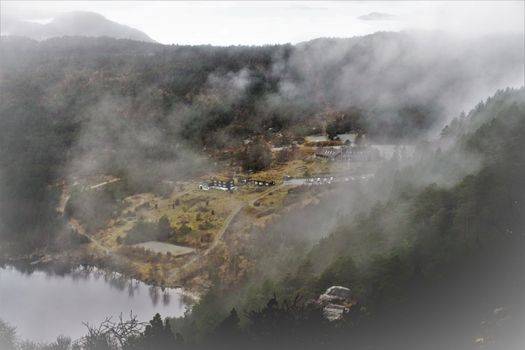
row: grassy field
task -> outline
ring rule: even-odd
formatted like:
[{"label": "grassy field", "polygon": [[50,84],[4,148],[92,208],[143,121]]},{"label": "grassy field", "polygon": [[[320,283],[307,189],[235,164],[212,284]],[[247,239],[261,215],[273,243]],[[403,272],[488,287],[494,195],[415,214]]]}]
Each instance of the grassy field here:
[{"label": "grassy field", "polygon": [[[225,232],[225,222],[233,213],[242,209],[230,230],[234,236],[230,240],[240,239],[246,228],[254,225],[263,227],[279,216],[285,215],[290,208],[297,206],[304,206],[317,201],[315,192],[308,190],[290,196],[288,191],[292,186],[283,184],[282,179],[285,175],[297,177],[346,171],[351,167],[353,171],[368,171],[368,165],[350,164],[337,164],[307,156],[305,158],[274,164],[271,169],[243,176],[261,180],[274,180],[277,186],[267,187],[259,187],[251,185],[239,186],[232,192],[213,189],[206,191],[199,189],[199,184],[204,180],[232,177],[232,169],[227,168],[190,181],[172,183],[173,191],[167,196],[160,196],[153,193],[138,193],[124,198],[119,205],[119,210],[105,227],[92,235],[97,244],[128,261],[128,268],[144,280],[175,284],[180,280],[180,270],[189,261],[196,260],[195,271],[201,271],[193,276],[197,280],[206,280],[200,267],[206,265],[204,254],[216,246],[218,232]],[[132,245],[118,243],[134,227],[140,222],[157,223],[162,216],[166,216],[175,235],[166,242],[151,241]],[[219,258],[228,261],[227,255],[235,253],[235,248],[231,248]],[[224,249],[224,242],[219,242],[217,255]],[[96,249],[91,243],[87,249]]]},{"label": "grassy field", "polygon": [[200,182],[206,179],[219,178],[226,178],[231,175],[231,169],[227,168],[202,178],[191,181],[174,183],[172,193],[166,197],[158,196],[152,193],[138,193],[124,199],[121,214],[113,219],[107,226],[95,234],[95,238],[102,244],[111,249],[118,248],[117,238],[124,238],[127,232],[141,221],[156,223],[161,217],[166,216],[176,233],[175,238],[170,240],[171,243],[203,249],[208,247],[224,224],[225,220],[232,211],[240,205],[246,205],[253,206],[254,221],[265,222],[271,217],[273,213],[281,208],[288,189],[280,187],[284,175],[299,177],[329,173],[334,165],[324,160],[307,157],[283,163],[275,163],[270,169],[253,174],[246,175],[255,179],[276,181],[277,186],[273,187],[239,186],[233,192],[212,189],[207,191],[199,189]]}]

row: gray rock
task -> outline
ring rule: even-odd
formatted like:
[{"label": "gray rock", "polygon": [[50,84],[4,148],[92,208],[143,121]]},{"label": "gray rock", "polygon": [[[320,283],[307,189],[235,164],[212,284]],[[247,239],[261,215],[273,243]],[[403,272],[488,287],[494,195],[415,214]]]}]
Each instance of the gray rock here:
[{"label": "gray rock", "polygon": [[341,305],[328,303],[323,309],[323,316],[330,321],[334,321],[342,319],[343,315],[350,310],[348,308]]},{"label": "gray rock", "polygon": [[334,321],[342,319],[343,315],[349,311],[349,305],[351,301],[351,292],[348,288],[340,286],[333,286],[328,288],[324,294],[320,295],[317,301],[317,304],[322,307],[324,317],[325,317],[330,321]]},{"label": "gray rock", "polygon": [[349,302],[351,298],[351,292],[348,288],[340,286],[333,286],[328,288],[325,293],[320,296],[318,300],[323,304],[330,303],[336,303],[340,304]]}]

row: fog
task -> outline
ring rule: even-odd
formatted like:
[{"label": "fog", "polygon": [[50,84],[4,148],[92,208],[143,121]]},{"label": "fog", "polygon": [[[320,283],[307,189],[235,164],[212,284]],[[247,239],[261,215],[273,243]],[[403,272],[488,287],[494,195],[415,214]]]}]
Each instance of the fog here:
[{"label": "fog", "polygon": [[[327,1],[317,2],[182,2],[139,2],[125,3],[117,1],[77,1],[73,2],[53,1],[27,1],[21,2],[1,2],[3,32],[9,19],[30,20],[40,22],[47,22],[58,14],[69,11],[90,11],[102,14],[109,19],[144,31],[154,39],[165,44],[257,45],[307,41],[320,37],[347,37],[370,34],[378,31],[421,30],[439,30],[463,36],[476,36],[495,33],[523,33],[524,10],[522,1],[443,1],[421,2],[412,1],[336,2]],[[372,16],[375,12],[384,16]]]},{"label": "fog", "polygon": [[[145,181],[154,182],[163,179],[175,180],[202,173],[208,167],[202,154],[194,152],[184,144],[184,140],[170,138],[171,134],[155,125],[155,116],[144,114],[145,118],[152,118],[149,123],[147,119],[138,125],[133,125],[123,118],[115,117],[121,115],[124,109],[132,108],[129,100],[109,96],[101,99],[99,103],[85,111],[82,119],[86,120],[82,127],[79,137],[70,151],[70,158],[66,172],[69,176],[90,175],[104,173],[119,173],[117,169],[124,170],[130,182]],[[150,155],[152,149],[162,149],[165,153],[162,158],[169,157],[169,162]],[[138,112],[127,110],[124,114]],[[146,97],[148,92],[143,92]]]},{"label": "fog", "polygon": [[496,35],[472,39],[460,39],[452,35],[433,32],[402,32],[400,39],[397,35],[379,34],[356,40],[313,41],[299,45],[288,62],[287,74],[298,77],[294,82],[284,79],[281,84],[281,97],[291,104],[301,100],[305,103],[330,104],[342,109],[354,106],[366,107],[378,111],[379,117],[390,119],[397,118],[392,113],[404,105],[420,105],[437,108],[434,125],[440,128],[451,119],[492,94],[500,87],[519,87],[523,85],[524,71],[523,35],[500,36]]},{"label": "fog", "polygon": [[[13,52],[5,53],[0,86],[5,92],[0,120],[3,131],[0,176],[0,225],[2,239],[15,237],[30,247],[62,247],[70,228],[61,221],[47,220],[55,208],[57,194],[46,192],[52,187],[94,175],[111,175],[122,181],[124,194],[149,192],[165,197],[171,194],[177,182],[194,181],[226,167],[231,175],[240,172],[236,158],[221,161],[210,156],[275,133],[272,123],[277,120],[284,133],[323,117],[361,111],[367,135],[364,145],[393,147],[395,155],[372,165],[350,164],[345,168],[330,162],[328,170],[339,178],[374,174],[364,179],[325,187],[305,187],[315,201],[279,214],[268,226],[242,228],[247,235],[222,248],[230,265],[214,258],[202,259],[215,280],[228,285],[225,275],[234,271],[237,254],[256,258],[239,290],[224,297],[220,312],[243,305],[266,278],[277,284],[291,278],[306,261],[312,264],[314,273],[322,274],[342,257],[351,256],[362,275],[374,272],[377,256],[406,251],[417,233],[401,231],[414,215],[419,194],[424,193],[437,201],[449,195],[447,189],[460,191],[479,184],[471,179],[493,176],[495,160],[484,141],[509,137],[511,151],[519,121],[525,83],[524,2],[464,2],[400,3],[324,2],[264,3],[132,3],[2,3],[2,21],[23,20],[42,21],[64,11],[83,10],[99,12],[110,19],[143,30],[161,43],[235,45],[295,43],[276,47],[192,47],[80,38],[61,38],[38,42],[13,39]],[[414,318],[389,330],[388,322],[396,322],[397,313],[387,314],[379,324],[366,325],[356,341],[366,342],[373,326],[385,333],[373,346],[383,349],[390,339],[405,346],[412,331],[414,349],[426,342],[430,350],[466,343],[454,343],[463,330],[447,338],[445,313],[470,336],[479,331],[481,322],[499,323],[497,308],[518,305],[524,281],[515,279],[516,296],[508,284],[522,273],[516,261],[490,252],[486,262],[474,273],[460,265],[450,279],[466,289],[453,291],[451,299],[439,299],[448,292],[446,286],[437,286],[434,293],[421,294],[439,301],[418,304],[423,311],[409,314]],[[72,203],[73,211],[93,213],[118,211],[114,194]],[[501,198],[513,198],[516,212],[521,210],[525,189],[515,173],[520,171],[519,165],[501,185]],[[487,277],[490,285],[478,298],[489,298],[478,308],[475,286],[482,284],[484,269],[507,269],[508,274]],[[522,237],[523,220],[510,215],[506,235]],[[433,223],[449,213],[437,208],[434,216],[417,230],[431,232]],[[241,59],[250,50],[269,49],[270,57]],[[511,327],[507,346],[513,350],[523,343]],[[465,198],[472,215],[488,218],[492,213],[475,213],[477,198]],[[523,309],[514,307],[512,328],[523,325]],[[472,236],[467,216],[466,228],[457,235],[469,243]],[[370,220],[374,225],[369,235],[360,236],[359,228]],[[368,246],[378,232],[385,233],[377,247]],[[506,102],[515,105],[500,116],[498,107]],[[516,93],[514,101],[499,101],[502,95]],[[454,302],[471,296],[472,303],[462,304]],[[409,258],[423,256],[429,251],[416,251]],[[1,251],[11,253],[11,245],[4,244]],[[198,66],[200,58],[213,62]],[[179,64],[187,75],[177,75]],[[401,152],[404,145],[415,151]],[[421,318],[429,324],[416,325]]]}]

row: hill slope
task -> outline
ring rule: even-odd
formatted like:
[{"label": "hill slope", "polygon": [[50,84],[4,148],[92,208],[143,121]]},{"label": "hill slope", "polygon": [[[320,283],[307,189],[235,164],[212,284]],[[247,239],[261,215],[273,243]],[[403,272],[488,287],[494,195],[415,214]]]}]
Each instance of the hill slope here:
[{"label": "hill slope", "polygon": [[[523,302],[525,283],[523,276],[525,237],[523,212],[525,207],[525,159],[522,151],[525,144],[525,93],[523,89],[500,91],[462,118],[452,123],[445,138],[452,137],[455,145],[445,152],[437,147],[412,167],[396,172],[394,189],[384,203],[379,203],[367,214],[341,223],[331,234],[305,253],[300,248],[302,242],[290,238],[292,231],[263,231],[265,261],[258,261],[250,282],[243,288],[218,285],[194,307],[192,313],[183,319],[173,320],[174,329],[183,334],[185,339],[203,338],[202,334],[208,334],[211,339],[208,345],[221,348],[221,315],[227,320],[231,309],[242,310],[244,329],[238,340],[246,347],[320,349],[331,345],[335,348],[382,349],[523,349],[522,327],[525,321]],[[451,186],[433,185],[423,187],[413,186],[414,170],[430,163],[444,165],[460,152],[469,152],[470,156],[481,155],[481,167]],[[315,306],[307,301],[317,298],[329,287],[336,285],[349,287],[355,300],[348,314],[331,329],[316,316]],[[308,302],[299,305],[291,304],[299,296]],[[281,271],[276,275],[270,271],[273,267]]]},{"label": "hill slope", "polygon": [[[22,218],[36,212],[46,222],[47,194],[47,187],[64,173],[64,169],[87,170],[128,177],[142,185],[178,175],[171,170],[176,161],[185,161],[175,169],[193,169],[191,159],[204,148],[218,152],[230,147],[240,147],[245,139],[259,135],[283,145],[309,134],[320,132],[324,124],[341,117],[339,133],[363,128],[370,137],[390,139],[414,139],[441,125],[443,119],[459,114],[459,104],[505,86],[515,86],[523,72],[523,37],[499,37],[495,43],[478,40],[461,43],[442,37],[439,53],[429,49],[429,37],[420,37],[407,33],[380,33],[372,35],[347,39],[320,39],[294,46],[284,45],[249,47],[173,46],[129,40],[71,37],[55,38],[39,42],[21,37],[1,37],[0,83],[2,90],[0,109],[0,162],[3,166],[0,176],[9,186],[0,190],[1,223],[11,230],[14,236],[32,236],[18,226],[41,226]],[[152,161],[158,168],[143,166]]]},{"label": "hill slope", "polygon": [[98,37],[105,36],[120,39],[128,39],[147,42],[155,42],[148,35],[136,29],[109,20],[100,14],[89,12],[71,12],[60,15],[47,24],[42,24],[24,21],[13,21],[2,27],[2,31],[10,35],[22,36],[37,40],[44,40],[55,37],[70,36],[77,36]]}]

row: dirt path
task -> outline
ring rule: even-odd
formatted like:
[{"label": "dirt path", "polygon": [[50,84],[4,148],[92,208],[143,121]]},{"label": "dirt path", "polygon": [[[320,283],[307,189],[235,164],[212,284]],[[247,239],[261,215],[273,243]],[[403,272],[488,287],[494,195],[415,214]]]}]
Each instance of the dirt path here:
[{"label": "dirt path", "polygon": [[268,195],[270,193],[278,189],[284,185],[282,184],[272,188],[262,193],[261,195],[254,199],[244,203],[238,204],[226,219],[223,224],[222,228],[218,232],[212,244],[201,254],[197,254],[180,267],[180,270],[191,268],[193,264],[211,253],[223,239],[225,234],[231,226],[237,216],[245,206],[250,206],[255,208],[254,203]]},{"label": "dirt path", "polygon": [[65,189],[62,189],[61,194],[59,199],[59,203],[57,208],[57,212],[61,214],[64,214],[66,205],[70,197],[70,194],[65,191]]},{"label": "dirt path", "polygon": [[256,202],[261,199],[268,195],[270,193],[274,191],[276,191],[287,185],[287,184],[284,184],[284,183],[277,186],[275,186],[268,190],[264,192],[259,196],[251,201],[249,203],[250,206],[256,208],[255,205]]},{"label": "dirt path", "polygon": [[234,219],[245,205],[244,203],[237,205],[234,209],[226,219],[221,229],[220,229],[211,245],[201,254],[196,254],[189,260],[181,266],[179,270],[190,268],[195,263],[199,260],[206,256],[215,249],[219,242],[223,240],[223,236],[230,226]]},{"label": "dirt path", "polygon": [[98,248],[103,251],[108,255],[110,255],[111,251],[85,232],[84,228],[82,226],[78,221],[77,219],[71,218],[69,221],[70,226],[75,230],[81,235],[84,236],[89,239],[91,243],[92,243]]},{"label": "dirt path", "polygon": [[244,204],[239,204],[230,214],[226,219],[222,227],[217,234],[213,242],[204,253],[204,257],[206,255],[216,247],[220,240],[221,242],[222,240],[224,235],[230,226],[233,220],[244,206]]},{"label": "dirt path", "polygon": [[[257,208],[254,204],[271,193],[278,190],[284,185],[279,185],[268,189],[260,194],[255,198],[247,201],[238,202],[225,219],[220,229],[217,233],[212,243],[203,251],[193,253],[184,259],[179,266],[172,266],[166,278],[168,281],[178,281],[188,275],[193,273],[210,264],[209,257],[218,249],[216,248],[225,242],[225,237],[231,229],[236,230],[240,229],[234,225],[238,220],[239,214],[247,207]],[[132,261],[107,247],[100,241],[88,234],[84,228],[77,219],[71,218],[69,221],[70,226],[88,239],[96,249],[101,251],[108,257],[119,260],[120,263],[131,264]],[[127,209],[130,210],[135,210],[143,204],[152,200],[149,196],[139,195],[132,199]],[[110,180],[93,186],[101,187],[111,182],[119,181],[118,180]]]}]

